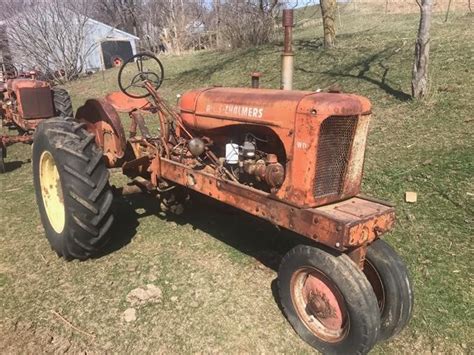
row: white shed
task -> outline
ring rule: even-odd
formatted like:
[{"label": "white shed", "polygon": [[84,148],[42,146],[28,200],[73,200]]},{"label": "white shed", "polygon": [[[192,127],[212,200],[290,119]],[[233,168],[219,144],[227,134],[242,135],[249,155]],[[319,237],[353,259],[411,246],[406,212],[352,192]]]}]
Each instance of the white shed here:
[{"label": "white shed", "polygon": [[[104,70],[118,65],[137,53],[137,42],[140,38],[131,34],[90,18],[86,18],[72,12],[65,10],[71,12],[71,22],[77,21],[78,15],[84,20],[84,44],[82,50],[84,63],[83,68],[84,72],[94,72],[100,70]],[[27,67],[31,67],[30,60],[22,58],[22,53],[15,50],[15,46],[10,43],[8,53],[11,50],[13,57],[13,63],[20,68]],[[0,25],[8,34],[8,26],[6,21],[0,21]],[[18,25],[21,26],[24,17],[18,17]],[[7,48],[1,48],[3,53]],[[6,46],[2,41],[2,47]],[[54,68],[57,70],[63,69],[61,68]]]},{"label": "white shed", "polygon": [[86,25],[86,38],[84,48],[85,54],[85,71],[91,71],[104,70],[112,67],[129,58],[137,53],[137,41],[139,37],[115,28],[103,23],[89,18]]}]

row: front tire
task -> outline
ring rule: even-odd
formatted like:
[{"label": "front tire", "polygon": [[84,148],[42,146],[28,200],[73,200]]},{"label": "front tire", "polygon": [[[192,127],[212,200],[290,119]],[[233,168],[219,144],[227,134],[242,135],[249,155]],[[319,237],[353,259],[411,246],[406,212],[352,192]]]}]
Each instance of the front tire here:
[{"label": "front tire", "polygon": [[378,239],[368,247],[364,266],[364,273],[374,289],[379,305],[381,321],[381,328],[379,340],[385,340],[398,334],[408,323],[412,315],[414,300],[414,296],[411,283],[406,266],[401,258],[390,245],[383,240]]},{"label": "front tire", "polygon": [[282,260],[278,274],[279,295],[285,313],[290,323],[301,338],[318,350],[326,354],[365,354],[373,347],[377,340],[380,327],[380,319],[375,295],[369,283],[362,272],[345,254],[334,255],[329,252],[308,245],[299,245],[288,252]]},{"label": "front tire", "polygon": [[33,150],[33,173],[36,198],[42,223],[46,232],[46,236],[52,248],[61,256],[68,260],[75,259],[84,260],[97,255],[102,251],[109,238],[108,232],[113,222],[111,208],[113,197],[108,180],[109,173],[102,158],[102,153],[95,143],[94,136],[82,128],[83,124],[78,123],[70,119],[54,118],[43,122],[36,128]]}]

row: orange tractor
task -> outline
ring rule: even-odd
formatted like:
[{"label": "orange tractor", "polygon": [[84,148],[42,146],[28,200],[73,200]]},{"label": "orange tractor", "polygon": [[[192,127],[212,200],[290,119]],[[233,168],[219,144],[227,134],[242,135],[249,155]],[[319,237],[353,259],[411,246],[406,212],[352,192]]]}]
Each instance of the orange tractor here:
[{"label": "orange tractor", "polygon": [[31,144],[33,141],[33,133],[38,124],[47,119],[54,117],[69,117],[73,115],[71,100],[67,91],[63,89],[50,86],[50,84],[44,81],[36,80],[36,74],[34,71],[25,73],[19,73],[13,65],[9,64],[0,63],[0,119],[3,126],[10,130],[16,131],[16,135],[0,135],[0,173],[5,173],[5,165],[4,161],[7,153],[7,146],[17,143]]},{"label": "orange tractor", "polygon": [[[114,220],[111,208],[113,194],[108,181],[110,168],[120,168],[132,181],[131,188],[158,198],[165,209],[180,213],[187,193],[192,190],[304,236],[308,242],[289,251],[282,261],[278,273],[279,294],[285,314],[297,333],[307,342],[324,353],[366,353],[380,340],[388,339],[402,330],[412,316],[413,294],[406,266],[394,250],[380,238],[394,226],[395,210],[390,204],[361,195],[360,191],[368,126],[371,115],[371,105],[368,99],[352,94],[275,90],[255,88],[204,88],[183,93],[177,108],[170,107],[157,91],[163,80],[163,67],[157,58],[147,54],[138,54],[124,63],[119,72],[120,91],[103,99],[91,99],[78,109],[74,119],[51,119],[41,124],[36,131],[33,153],[34,184],[42,222],[52,248],[65,259],[87,259],[102,251],[110,236],[108,232]],[[151,134],[142,116],[143,111],[155,113],[159,123],[159,132]],[[130,136],[127,138],[117,111],[129,112],[131,119]]]}]

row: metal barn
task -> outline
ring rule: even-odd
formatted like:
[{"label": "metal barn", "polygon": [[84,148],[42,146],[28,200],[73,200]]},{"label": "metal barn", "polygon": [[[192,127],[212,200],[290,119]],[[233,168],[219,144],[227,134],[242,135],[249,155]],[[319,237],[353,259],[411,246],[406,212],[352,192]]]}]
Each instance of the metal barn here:
[{"label": "metal barn", "polygon": [[91,71],[104,70],[115,66],[137,53],[137,42],[139,38],[131,34],[115,28],[103,23],[92,19],[88,19],[87,26],[86,42],[84,48],[85,53],[87,53],[85,63],[85,71]]},{"label": "metal barn", "polygon": [[[83,48],[84,68],[84,72],[94,72],[100,70],[104,70],[118,65],[132,56],[137,53],[137,41],[140,39],[136,36],[103,23],[90,18],[88,18],[84,29],[85,42]],[[0,49],[0,61],[5,60],[11,61],[21,69],[25,63],[22,63],[22,58],[13,56],[14,48],[8,48],[8,42],[1,38]],[[8,33],[8,28],[4,21],[0,21],[0,27],[3,34]]]}]

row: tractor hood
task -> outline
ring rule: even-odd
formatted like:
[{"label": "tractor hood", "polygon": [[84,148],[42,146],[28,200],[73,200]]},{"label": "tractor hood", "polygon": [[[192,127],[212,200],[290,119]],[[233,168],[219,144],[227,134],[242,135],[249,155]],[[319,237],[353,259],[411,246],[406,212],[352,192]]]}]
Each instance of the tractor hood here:
[{"label": "tractor hood", "polygon": [[294,123],[294,118],[297,113],[321,116],[356,116],[370,113],[371,105],[369,100],[358,95],[335,93],[318,93],[306,91],[288,91],[268,89],[234,88],[222,88],[218,87],[190,91],[181,96],[180,107],[185,124],[197,129],[210,128],[201,126],[203,122],[197,122],[198,117],[213,118],[218,120],[244,122],[255,124],[261,124],[279,127],[291,127]]},{"label": "tractor hood", "polygon": [[48,83],[43,81],[28,79],[24,79],[20,78],[22,79],[11,79],[7,80],[6,85],[7,89],[11,91],[16,91],[24,88],[29,89],[44,88],[48,88],[50,87]]}]

